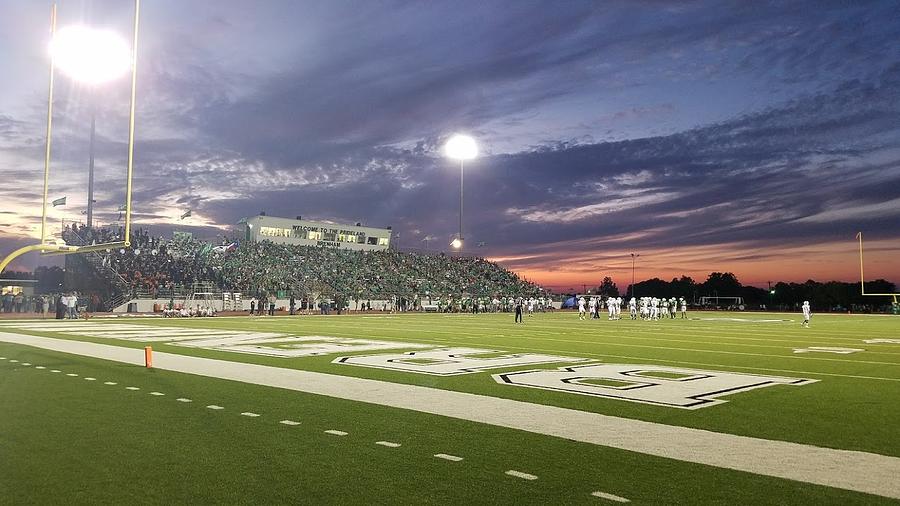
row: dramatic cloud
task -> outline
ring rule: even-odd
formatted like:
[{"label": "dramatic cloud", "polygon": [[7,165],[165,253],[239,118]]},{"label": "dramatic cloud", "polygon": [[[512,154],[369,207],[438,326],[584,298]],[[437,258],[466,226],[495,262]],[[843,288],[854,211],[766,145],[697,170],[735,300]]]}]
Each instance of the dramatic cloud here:
[{"label": "dramatic cloud", "polygon": [[[852,277],[852,239],[857,229],[872,233],[874,274],[900,280],[896,265],[885,261],[900,250],[900,6],[893,2],[796,2],[784,5],[737,2],[466,2],[450,5],[401,2],[270,2],[249,8],[243,2],[159,2],[145,6],[140,71],[135,199],[138,221],[160,235],[181,227],[213,239],[244,216],[259,213],[392,226],[402,247],[443,247],[457,229],[459,166],[441,156],[440,146],[452,132],[465,131],[477,137],[484,155],[467,165],[465,176],[465,235],[477,250],[550,285],[593,282],[608,274],[630,282],[630,251],[641,251],[644,273],[666,277],[732,269],[745,280]],[[0,30],[17,43],[0,47],[0,63],[20,80],[5,80],[0,106],[0,169],[4,177],[1,247],[38,233],[46,69],[40,55],[47,17],[41,8],[0,0],[5,13]],[[70,205],[52,211],[52,220],[78,220],[86,201],[87,125],[93,110],[98,118],[96,213],[102,222],[115,221],[123,193],[127,84],[115,83],[93,93],[59,79],[52,196],[68,195]],[[127,32],[130,13],[122,3],[94,2],[79,10],[74,2],[60,15],[98,20]]]}]

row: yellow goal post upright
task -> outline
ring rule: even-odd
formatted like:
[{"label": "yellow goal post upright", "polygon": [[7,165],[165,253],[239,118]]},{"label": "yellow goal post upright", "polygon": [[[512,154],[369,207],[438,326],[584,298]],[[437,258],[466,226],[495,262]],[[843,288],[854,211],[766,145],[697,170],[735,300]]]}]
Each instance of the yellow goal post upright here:
[{"label": "yellow goal post upright", "polygon": [[[44,169],[41,232],[40,243],[19,248],[8,255],[0,262],[0,274],[16,258],[28,252],[39,251],[43,254],[65,254],[80,253],[122,247],[130,247],[131,213],[133,166],[134,128],[137,68],[137,49],[139,26],[140,0],[135,0],[134,7],[133,42],[132,47],[130,100],[125,207],[125,219],[123,240],[115,242],[83,246],[63,244],[48,241],[47,224],[48,193],[50,174],[54,82],[55,64],[54,57],[51,51],[50,65]],[[50,34],[52,40],[56,33],[57,15],[57,5],[54,1],[51,9]]]},{"label": "yellow goal post upright", "polygon": [[861,295],[864,296],[887,297],[892,297],[895,306],[898,302],[898,297],[900,293],[866,293],[865,290],[864,267],[863,256],[863,241],[862,232],[858,232],[857,237],[859,244],[860,278],[861,276]]}]

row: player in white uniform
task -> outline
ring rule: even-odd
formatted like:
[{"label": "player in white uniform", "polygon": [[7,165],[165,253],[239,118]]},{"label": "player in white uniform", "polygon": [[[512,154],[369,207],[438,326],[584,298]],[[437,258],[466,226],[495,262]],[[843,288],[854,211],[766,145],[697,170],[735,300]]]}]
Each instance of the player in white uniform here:
[{"label": "player in white uniform", "polygon": [[671,297],[673,298],[670,298],[670,316],[671,320],[676,318],[677,308],[677,300],[675,297]]},{"label": "player in white uniform", "polygon": [[668,318],[669,314],[668,309],[669,303],[667,299],[666,298],[662,298],[660,302],[660,317],[663,318]]},{"label": "player in white uniform", "polygon": [[655,297],[653,297],[650,302],[650,320],[659,320],[659,300]]},{"label": "player in white uniform", "polygon": [[595,312],[598,301],[595,297],[591,297],[588,302],[588,306],[590,315],[590,319],[594,319],[595,317]]},{"label": "player in white uniform", "polygon": [[681,316],[682,320],[686,318],[687,306],[686,300],[682,297],[681,299],[680,297]]},{"label": "player in white uniform", "polygon": [[528,316],[533,317],[534,313],[535,299],[532,297],[528,299],[527,309],[528,313]]},{"label": "player in white uniform", "polygon": [[802,311],[804,319],[803,323],[801,325],[807,328],[809,327],[809,325],[811,314],[811,310],[810,306],[809,301],[804,301],[802,307]]},{"label": "player in white uniform", "polygon": [[583,297],[580,297],[578,300],[579,320],[584,320],[585,318],[585,301]]},{"label": "player in white uniform", "polygon": [[647,297],[642,297],[640,301],[640,315],[642,319],[646,320],[649,316],[649,301]]},{"label": "player in white uniform", "polygon": [[637,318],[637,303],[636,298],[632,297],[629,302],[629,306],[630,316],[631,320],[636,320]]}]

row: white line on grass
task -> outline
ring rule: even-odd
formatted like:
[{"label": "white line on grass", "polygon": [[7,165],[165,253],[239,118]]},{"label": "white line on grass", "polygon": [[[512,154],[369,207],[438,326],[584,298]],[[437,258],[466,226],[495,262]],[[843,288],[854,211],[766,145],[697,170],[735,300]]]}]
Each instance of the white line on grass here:
[{"label": "white line on grass", "polygon": [[19,361],[15,359],[12,359],[8,361],[11,363],[18,363]]},{"label": "white line on grass", "polygon": [[458,462],[463,460],[463,458],[461,457],[456,456],[447,454],[439,453],[440,454],[435,454],[434,457],[446,460],[453,462]]},{"label": "white line on grass", "polygon": [[387,441],[377,441],[375,444],[387,447],[394,448],[400,447],[402,445],[399,443]]},{"label": "white line on grass", "polygon": [[164,393],[153,391],[155,392],[150,392],[149,395],[158,396],[162,396],[166,395]]},{"label": "white line on grass", "polygon": [[[858,379],[900,382],[900,378],[894,378],[821,372],[815,371],[805,371],[789,369],[771,368],[702,362],[622,355],[606,353],[594,353],[578,351],[576,355],[586,357],[593,357],[602,359],[609,358],[623,359],[640,361],[636,363],[657,363],[690,365],[714,368],[720,368],[724,370],[733,369],[756,371],[767,371],[805,375],[814,375]],[[568,353],[568,350],[541,348],[515,345],[515,350],[560,354]],[[429,341],[443,344],[470,345],[470,343],[445,339],[433,339]],[[388,339],[397,339],[397,337],[385,336],[379,336]]]},{"label": "white line on grass", "polygon": [[85,377],[84,380],[89,381],[96,381],[96,378],[90,377]]},{"label": "white line on grass", "polygon": [[46,367],[44,366],[36,366],[35,369],[42,370],[46,369]]},{"label": "white line on grass", "polygon": [[53,373],[59,373],[62,371],[54,369],[49,372]]},{"label": "white line on grass", "polygon": [[216,405],[209,405],[205,407],[212,410],[221,410],[225,409],[224,407]]},{"label": "white line on grass", "polygon": [[252,417],[259,417],[260,415],[256,413],[250,412],[244,412],[240,413],[241,416]]},{"label": "white line on grass", "polygon": [[508,470],[504,474],[511,476],[527,480],[536,480],[539,478],[536,476],[531,474],[518,471],[514,470]]},{"label": "white line on grass", "polygon": [[[566,408],[441,389],[308,371],[159,352],[155,357],[155,367],[159,369],[266,386],[403,409],[497,426],[665,458],[900,499],[900,457],[865,452],[819,447],[805,444],[751,437],[620,417]],[[144,356],[140,350],[87,342],[0,332],[0,341],[142,366]]]},{"label": "white line on grass", "polygon": [[131,386],[127,386],[126,389],[132,391],[137,391],[141,389],[138,387]]},{"label": "white line on grass", "polygon": [[27,362],[25,362],[20,365],[24,366],[30,366],[31,364]]},{"label": "white line on grass", "polygon": [[76,377],[79,375],[75,373],[67,373],[66,376],[71,377]]},{"label": "white line on grass", "polygon": [[103,385],[108,385],[113,386],[118,384],[115,382],[108,381],[103,383],[105,384]]},{"label": "white line on grass", "polygon": [[343,431],[335,430],[325,430],[324,432],[328,434],[339,436],[345,436],[349,433]]},{"label": "white line on grass", "polygon": [[289,420],[283,420],[278,423],[285,425],[292,426],[300,425],[300,422]]},{"label": "white line on grass", "polygon": [[626,498],[612,494],[600,491],[596,491],[591,494],[592,496],[611,501],[622,503],[627,503],[631,501]]},{"label": "white line on grass", "polygon": [[184,403],[188,403],[192,402],[192,400],[187,398],[177,398],[176,401]]}]

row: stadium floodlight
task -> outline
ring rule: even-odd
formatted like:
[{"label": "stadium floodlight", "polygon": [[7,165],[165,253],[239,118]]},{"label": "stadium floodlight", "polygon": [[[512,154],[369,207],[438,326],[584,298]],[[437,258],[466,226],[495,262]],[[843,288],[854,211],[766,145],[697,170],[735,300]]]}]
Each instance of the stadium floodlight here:
[{"label": "stadium floodlight", "polygon": [[478,153],[477,145],[474,139],[468,135],[454,134],[447,142],[445,146],[445,153],[447,157],[460,161],[460,200],[459,223],[459,232],[457,237],[450,245],[455,249],[462,249],[463,243],[462,222],[463,224],[464,166],[465,160],[471,160],[477,157]]},{"label": "stadium floodlight", "polygon": [[78,81],[91,85],[97,85],[125,75],[132,67],[131,49],[125,39],[112,31],[92,28],[80,25],[74,25],[60,29],[54,36],[50,43],[50,50],[56,66],[65,74]]},{"label": "stadium floodlight", "polygon": [[476,158],[478,154],[478,150],[476,142],[472,137],[465,135],[458,134],[451,137],[445,145],[445,153],[447,157],[459,160],[470,160]]},{"label": "stadium floodlight", "polygon": [[[61,29],[54,34],[50,44],[50,52],[55,65],[65,74],[77,81],[93,86],[118,78],[126,74],[131,68],[132,63],[131,50],[128,44],[121,36],[110,30],[96,29],[80,25],[73,25]],[[96,125],[96,105],[93,96],[91,102],[91,119],[88,190],[88,203],[86,215],[87,227],[92,227],[94,176],[94,152]]]}]

